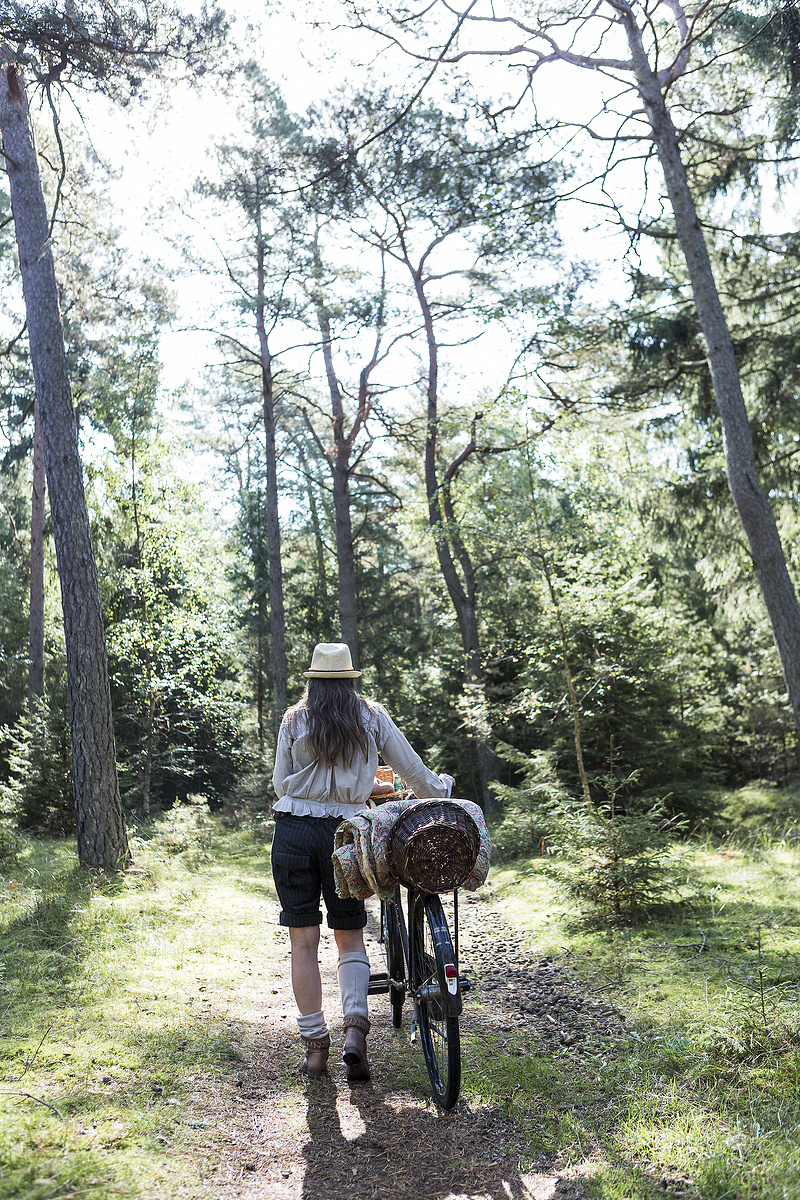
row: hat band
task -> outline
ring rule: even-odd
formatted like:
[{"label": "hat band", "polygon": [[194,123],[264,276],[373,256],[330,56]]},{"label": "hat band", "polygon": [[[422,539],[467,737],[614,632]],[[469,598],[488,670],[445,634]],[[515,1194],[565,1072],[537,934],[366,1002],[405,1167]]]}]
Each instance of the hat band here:
[{"label": "hat band", "polygon": [[360,674],[362,672],[350,668],[350,669],[329,671],[318,669],[310,669],[305,674],[324,675]]}]

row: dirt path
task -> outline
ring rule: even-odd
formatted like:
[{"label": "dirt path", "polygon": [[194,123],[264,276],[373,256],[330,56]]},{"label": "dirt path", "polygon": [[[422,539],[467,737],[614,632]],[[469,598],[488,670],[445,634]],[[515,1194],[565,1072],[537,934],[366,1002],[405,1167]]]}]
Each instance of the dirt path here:
[{"label": "dirt path", "polygon": [[[409,1046],[409,1019],[402,1030],[392,1030],[387,996],[371,997],[372,1030],[369,1043],[373,1082],[349,1088],[339,1058],[341,1036],[333,938],[323,937],[321,960],[325,985],[324,1002],[334,1039],[329,1080],[311,1083],[303,1080],[289,979],[288,940],[282,930],[272,929],[269,952],[274,968],[264,997],[254,991],[238,1016],[257,1030],[233,1079],[211,1094],[207,1087],[194,1097],[198,1126],[207,1128],[204,1196],[261,1200],[376,1200],[380,1197],[417,1200],[578,1200],[585,1195],[578,1179],[555,1167],[537,1172],[519,1168],[531,1155],[518,1126],[509,1115],[513,1101],[476,1103],[462,1099],[451,1113],[439,1113],[431,1099],[419,1045]],[[581,1071],[580,1045],[624,1037],[622,1017],[614,1008],[594,1001],[549,958],[537,962],[488,897],[461,895],[461,970],[480,987],[466,997],[461,1025],[465,1068],[468,1072],[470,1040],[498,1033],[503,1056],[523,1056],[536,1050],[570,1048]],[[366,939],[374,969],[383,969],[373,905]]]}]

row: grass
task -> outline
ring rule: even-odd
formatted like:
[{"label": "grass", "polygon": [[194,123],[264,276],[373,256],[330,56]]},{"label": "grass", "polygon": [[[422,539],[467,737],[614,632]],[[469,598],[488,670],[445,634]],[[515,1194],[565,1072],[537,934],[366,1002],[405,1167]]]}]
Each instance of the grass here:
[{"label": "grass", "polygon": [[[551,858],[523,859],[492,870],[491,897],[537,958],[549,953],[592,998],[617,1006],[627,1017],[620,1038],[591,1037],[544,1052],[523,1020],[499,1026],[489,993],[472,992],[464,1025],[464,1101],[446,1125],[462,1113],[491,1117],[522,1172],[557,1164],[597,1200],[639,1200],[660,1195],[711,1200],[800,1200],[800,852],[794,794],[750,787],[719,799],[728,821],[722,833],[693,837],[682,858],[682,901],[637,925],[604,928],[583,920],[558,890],[562,863]],[[238,1015],[249,996],[253,1008],[269,996],[269,958],[286,954],[285,940],[267,911],[275,902],[266,851],[247,833],[225,831],[199,808],[185,809],[134,839],[135,867],[117,881],[78,872],[70,844],[26,842],[16,863],[0,865],[0,1200],[105,1200],[212,1195],[222,1160],[244,1166],[207,1113],[227,1104],[240,1055],[247,1055],[254,1031]],[[393,1043],[392,1084],[425,1104],[429,1091],[418,1046],[408,1046],[405,1029]],[[295,1071],[281,1077],[280,1123],[302,1143],[314,1115]],[[452,1150],[454,1164],[469,1153],[469,1139]]]},{"label": "grass", "polygon": [[694,838],[682,855],[684,901],[635,926],[602,928],[581,919],[557,893],[560,865],[548,859],[524,860],[495,869],[491,883],[510,920],[527,933],[530,945],[566,964],[594,995],[606,997],[627,1014],[627,1036],[617,1044],[572,1047],[529,1061],[509,1058],[506,1074],[483,1075],[484,1095],[496,1102],[509,1095],[516,1118],[528,1132],[532,1154],[548,1154],[579,1166],[591,1195],[606,1198],[675,1194],[718,1200],[800,1198],[800,914],[798,796],[752,786],[725,798],[728,826],[722,837]]},{"label": "grass", "polygon": [[264,951],[270,935],[258,918],[266,898],[273,898],[267,855],[248,838],[215,836],[211,820],[196,809],[164,823],[152,839],[134,839],[135,867],[116,882],[79,872],[68,844],[28,842],[15,864],[0,875],[0,1199],[51,1200],[77,1196],[98,1199],[134,1195],[182,1195],[200,1178],[210,1154],[204,1123],[193,1120],[191,1097],[230,1078],[244,1032],[230,1012],[236,991],[264,984]]}]

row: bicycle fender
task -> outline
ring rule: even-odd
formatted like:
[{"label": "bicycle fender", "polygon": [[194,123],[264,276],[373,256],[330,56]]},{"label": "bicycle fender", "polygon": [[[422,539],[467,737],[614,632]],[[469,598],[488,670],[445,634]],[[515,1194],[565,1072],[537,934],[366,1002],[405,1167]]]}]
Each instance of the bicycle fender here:
[{"label": "bicycle fender", "polygon": [[446,925],[442,927],[436,922],[433,929],[433,936],[440,951],[439,959],[444,963],[444,977],[439,976],[440,1001],[447,1016],[459,1017],[463,1010],[461,993],[450,935]]}]

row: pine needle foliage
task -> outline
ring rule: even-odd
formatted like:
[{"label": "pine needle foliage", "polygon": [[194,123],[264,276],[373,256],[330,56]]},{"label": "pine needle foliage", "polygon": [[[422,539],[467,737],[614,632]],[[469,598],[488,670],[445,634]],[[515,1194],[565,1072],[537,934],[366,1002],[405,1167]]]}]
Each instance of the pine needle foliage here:
[{"label": "pine needle foliage", "polygon": [[554,847],[570,856],[573,866],[567,885],[569,893],[595,913],[602,920],[620,922],[641,919],[653,908],[666,902],[674,895],[675,883],[674,854],[674,834],[687,824],[681,818],[669,816],[662,800],[658,800],[648,808],[619,811],[612,801],[596,807],[587,807],[584,803],[568,802],[561,806]]},{"label": "pine needle foliage", "polygon": [[494,782],[491,788],[503,807],[503,820],[492,831],[493,860],[501,862],[544,852],[547,847],[549,835],[554,831],[559,806],[567,801],[569,795],[557,778],[551,754],[543,752],[530,756],[501,741],[496,747],[497,755],[515,770],[518,776],[516,785]]},{"label": "pine needle foliage", "polygon": [[20,831],[59,837],[71,835],[75,829],[75,811],[67,717],[62,694],[60,702],[41,699],[30,713],[26,711],[15,726],[2,728],[2,741],[8,745],[8,781],[0,787],[0,815]]}]

